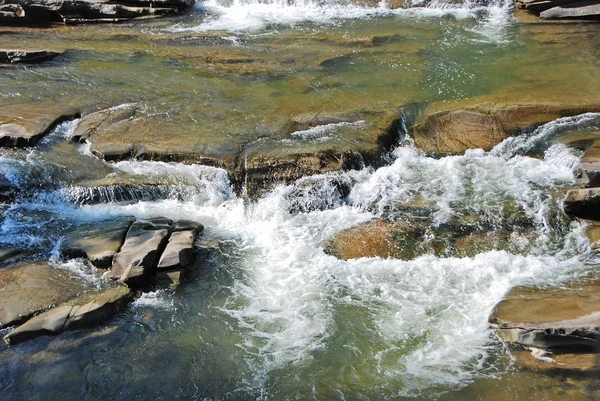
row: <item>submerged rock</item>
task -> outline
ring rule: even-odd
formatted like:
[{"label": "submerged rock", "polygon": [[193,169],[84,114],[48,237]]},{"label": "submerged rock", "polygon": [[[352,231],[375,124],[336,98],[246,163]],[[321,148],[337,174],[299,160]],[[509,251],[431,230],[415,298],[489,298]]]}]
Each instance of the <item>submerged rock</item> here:
[{"label": "submerged rock", "polygon": [[124,242],[129,228],[136,218],[132,217],[123,217],[109,220],[91,223],[77,229],[73,233],[69,234],[62,244],[61,251],[63,255],[71,258],[82,257],[89,259],[91,263],[97,267],[106,268],[111,268],[113,257],[121,248]]},{"label": "submerged rock", "polygon": [[51,60],[63,53],[59,52],[45,50],[14,50],[0,49],[0,64],[35,64]]},{"label": "submerged rock", "polygon": [[131,298],[132,294],[128,288],[119,286],[96,294],[92,294],[80,297],[60,306],[54,308],[32,318],[14,330],[5,335],[4,339],[7,344],[13,345],[43,335],[51,335],[58,334],[64,331],[96,327],[118,313]]},{"label": "submerged rock", "polygon": [[8,267],[0,268],[0,328],[16,324],[56,304],[64,302],[73,297],[85,289],[85,284],[82,280],[66,270],[58,269],[45,262],[28,262]]},{"label": "submerged rock", "polygon": [[134,222],[129,229],[126,236],[125,241],[119,253],[115,255],[112,261],[111,276],[121,281],[129,286],[140,286],[146,284],[152,276],[159,260],[160,256],[165,248],[171,231],[170,220],[162,218],[153,218],[155,219],[143,220]]}]

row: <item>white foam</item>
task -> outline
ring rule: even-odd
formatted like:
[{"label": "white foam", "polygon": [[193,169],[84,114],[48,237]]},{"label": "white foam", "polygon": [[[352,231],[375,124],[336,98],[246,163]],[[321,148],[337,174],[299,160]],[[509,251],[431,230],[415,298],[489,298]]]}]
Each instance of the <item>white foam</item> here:
[{"label": "white foam", "polygon": [[343,4],[333,1],[301,0],[235,0],[231,1],[213,0],[207,0],[196,5],[197,9],[205,14],[204,20],[198,25],[190,26],[178,24],[170,29],[177,32],[229,31],[233,32],[258,31],[275,25],[293,26],[308,22],[323,25],[332,25],[344,20],[361,19],[396,16],[402,18],[439,17],[448,15],[458,18],[475,18],[478,11],[486,8],[468,3],[460,5],[443,2],[433,3],[425,7],[416,7],[405,9],[390,9],[384,0],[376,6],[370,7],[350,3]]}]

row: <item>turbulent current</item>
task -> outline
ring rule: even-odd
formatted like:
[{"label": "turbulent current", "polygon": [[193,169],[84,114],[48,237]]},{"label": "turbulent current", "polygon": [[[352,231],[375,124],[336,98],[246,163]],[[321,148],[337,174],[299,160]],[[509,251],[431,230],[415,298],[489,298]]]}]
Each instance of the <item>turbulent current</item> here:
[{"label": "turbulent current", "polygon": [[[564,137],[600,131],[600,113],[587,113],[554,121],[504,141],[488,152],[475,148],[460,156],[432,157],[420,151],[408,135],[401,137],[380,165],[305,177],[270,188],[257,200],[236,192],[228,171],[209,166],[136,160],[105,162],[94,155],[93,146],[111,145],[124,130],[81,145],[70,140],[80,120],[61,123],[32,149],[0,149],[0,170],[16,199],[0,206],[0,248],[18,248],[80,276],[90,288],[105,286],[108,275],[80,259],[65,261],[58,251],[66,236],[80,226],[122,216],[192,219],[205,225],[202,241],[213,250],[207,263],[175,291],[147,292],[101,328],[46,336],[12,347],[0,345],[0,399],[5,400],[312,400],[474,400],[470,391],[493,394],[514,374],[511,359],[489,323],[490,312],[512,288],[522,285],[554,286],[586,277],[599,262],[589,247],[583,223],[569,219],[561,210],[565,190],[577,183],[575,170],[582,153]],[[210,0],[198,3],[190,13],[177,18],[111,26],[60,27],[45,36],[19,30],[25,43],[47,46],[54,39],[68,49],[63,58],[42,67],[8,68],[0,74],[0,99],[11,106],[25,104],[37,109],[95,104],[102,97],[102,107],[138,107],[123,122],[132,124],[132,141],[198,144],[219,155],[249,144],[285,147],[341,146],[342,131],[355,133],[370,126],[369,116],[415,104],[423,106],[480,99],[526,105],[530,90],[543,100],[587,101],[595,92],[593,79],[562,79],[596,74],[594,54],[579,54],[569,40],[594,44],[594,35],[581,40],[576,26],[559,40],[547,33],[548,26],[521,28],[513,24],[512,1],[412,1],[413,8],[396,8],[401,2],[286,0]],[[405,259],[370,257],[342,260],[325,251],[326,244],[339,233],[372,221],[391,222],[407,210],[424,214],[418,255]],[[465,251],[453,245],[434,252],[438,234],[468,224],[482,236]],[[322,114],[326,123],[279,135],[277,129]],[[486,236],[501,238],[499,246],[483,247]],[[515,390],[502,399],[528,399]],[[336,118],[345,112],[362,117],[350,120]],[[523,382],[533,377],[521,372]]]},{"label": "turbulent current", "polygon": [[[306,177],[291,185],[279,186],[253,203],[234,196],[225,171],[203,166],[139,161],[104,164],[81,147],[76,152],[79,163],[102,163],[111,175],[163,183],[163,193],[132,190],[127,201],[115,202],[109,193],[93,205],[82,201],[81,188],[68,184],[69,173],[50,156],[59,149],[78,121],[62,124],[35,151],[4,151],[0,161],[9,178],[22,189],[19,201],[7,210],[1,227],[3,244],[27,246],[49,256],[68,226],[118,215],[155,216],[194,219],[206,225],[208,237],[220,242],[220,253],[203,279],[177,293],[159,292],[147,294],[133,304],[111,336],[118,339],[108,354],[87,339],[68,350],[60,343],[49,346],[63,357],[65,366],[80,365],[82,374],[111,375],[123,368],[139,346],[146,350],[135,357],[134,382],[151,374],[146,363],[163,363],[160,348],[171,353],[164,363],[181,363],[188,379],[199,380],[198,389],[182,383],[178,390],[184,394],[209,394],[218,399],[363,399],[430,398],[483,377],[499,375],[504,369],[499,357],[503,352],[489,328],[488,317],[493,307],[511,287],[522,284],[553,285],[586,273],[590,257],[582,225],[555,216],[561,200],[552,192],[573,184],[578,152],[551,140],[565,133],[600,127],[598,113],[554,121],[523,137],[508,139],[491,151],[471,150],[464,155],[437,159],[424,156],[407,139],[391,153],[389,166]],[[434,227],[459,216],[477,215],[486,223],[503,214],[508,201],[518,204],[535,225],[535,238],[515,234],[509,239],[524,252],[491,251],[464,258],[424,255],[412,260],[365,258],[343,261],[323,253],[322,243],[342,230],[385,214],[393,205],[413,203],[419,196],[432,201]],[[23,364],[11,356],[2,369],[20,372],[40,385],[34,361],[44,357],[41,350],[26,356]],[[81,262],[55,261],[58,267],[71,269],[93,281],[100,280]],[[164,397],[174,386],[157,377],[155,383],[143,384]],[[48,174],[65,180],[52,188],[41,184]],[[118,383],[98,391],[112,398]],[[87,377],[87,385],[96,388],[103,379]],[[93,355],[78,362],[81,352]],[[339,191],[341,181],[350,191]]]}]

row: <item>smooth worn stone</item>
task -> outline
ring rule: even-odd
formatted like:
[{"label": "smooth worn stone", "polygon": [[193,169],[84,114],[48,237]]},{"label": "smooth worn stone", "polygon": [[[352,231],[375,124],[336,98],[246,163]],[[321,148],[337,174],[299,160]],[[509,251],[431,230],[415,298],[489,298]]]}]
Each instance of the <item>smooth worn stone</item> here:
[{"label": "smooth worn stone", "polygon": [[119,253],[114,256],[112,263],[111,276],[120,280],[129,286],[138,286],[143,285],[148,282],[155,270],[160,257],[168,241],[169,235],[171,231],[170,220],[162,218],[143,220],[134,222],[129,229],[126,236],[125,241]]},{"label": "smooth worn stone", "polygon": [[565,214],[581,218],[593,220],[600,220],[600,188],[585,188],[581,189],[573,189],[568,191],[563,202]]},{"label": "smooth worn stone", "polygon": [[572,2],[545,10],[540,13],[540,18],[545,19],[574,18],[593,18],[600,19],[600,5],[597,0],[588,0],[584,1]]},{"label": "smooth worn stone", "polygon": [[37,313],[59,303],[65,302],[85,289],[85,283],[82,279],[66,270],[56,268],[46,262],[29,262],[8,267],[0,268],[0,328],[17,324]]},{"label": "smooth worn stone", "polygon": [[549,351],[536,349],[528,350],[511,350],[514,357],[514,362],[519,368],[533,370],[538,372],[553,373],[570,373],[574,372],[587,373],[597,373],[600,369],[600,359],[596,353],[553,353]]},{"label": "smooth worn stone", "polygon": [[594,110],[600,109],[597,105],[580,106],[558,105],[506,105],[485,107],[484,105],[460,109],[441,111],[427,110],[422,115],[418,117],[411,129],[416,147],[429,154],[446,155],[462,155],[466,150],[479,148],[488,151],[507,138],[527,131],[531,131],[538,126],[562,117],[575,115]]},{"label": "smooth worn stone", "polygon": [[556,352],[599,352],[598,341],[600,337],[600,281],[595,281],[559,288],[542,289],[527,287],[514,288],[495,308],[489,320],[498,326],[498,333],[504,341],[525,346],[552,350]]},{"label": "smooth worn stone", "polygon": [[592,250],[596,250],[600,249],[600,223],[596,221],[585,221],[588,225],[586,229],[586,236]]},{"label": "smooth worn stone", "polygon": [[126,235],[130,226],[135,221],[135,217],[124,217],[90,223],[78,228],[66,237],[61,246],[61,251],[64,256],[72,258],[83,257],[89,259],[91,263],[97,267],[106,268],[110,268],[112,264],[112,260],[114,256],[121,248],[125,240]]},{"label": "smooth worn stone", "polygon": [[86,295],[75,299],[63,305],[54,308],[32,318],[17,328],[5,335],[4,339],[7,344],[12,345],[44,335],[54,335],[66,331],[96,327],[118,313],[131,298],[132,294],[128,288],[120,286],[95,294]]},{"label": "smooth worn stone", "polygon": [[162,254],[158,263],[157,270],[171,270],[177,268],[185,269],[195,260],[195,250],[193,245],[196,238],[196,232],[189,230],[183,230],[181,231],[174,231],[171,235],[164,251]]},{"label": "smooth worn stone", "polygon": [[28,109],[19,108],[18,106],[0,106],[0,147],[18,147],[33,146],[48,133],[58,124],[66,119],[74,118],[79,112],[74,109],[60,109],[56,110],[56,114],[44,110]]},{"label": "smooth worn stone", "polygon": [[59,52],[45,50],[34,50],[0,49],[0,64],[36,64],[52,60],[63,53]]}]

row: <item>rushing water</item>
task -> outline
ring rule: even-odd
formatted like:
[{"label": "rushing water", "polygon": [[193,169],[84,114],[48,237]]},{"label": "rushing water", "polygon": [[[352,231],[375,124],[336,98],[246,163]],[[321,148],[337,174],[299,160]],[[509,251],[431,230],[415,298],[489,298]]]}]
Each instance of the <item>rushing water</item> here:
[{"label": "rushing water", "polygon": [[[101,286],[106,278],[81,260],[63,261],[56,252],[63,236],[80,225],[126,215],[197,220],[206,226],[205,239],[219,246],[193,280],[174,291],[146,293],[103,328],[41,338],[13,347],[0,346],[0,395],[3,400],[81,399],[344,400],[463,399],[474,386],[489,386],[484,398],[499,392],[501,399],[528,399],[518,385],[498,390],[489,381],[505,382],[512,372],[508,357],[487,323],[492,307],[516,285],[554,285],[586,276],[598,262],[589,249],[582,224],[568,220],[560,211],[562,190],[574,184],[579,152],[553,140],[565,134],[600,130],[600,115],[591,113],[550,122],[527,136],[507,139],[491,151],[471,150],[464,155],[436,159],[425,156],[406,138],[391,152],[387,166],[305,177],[292,184],[277,186],[254,202],[235,194],[225,170],[206,166],[144,161],[103,162],[90,153],[90,144],[74,144],[68,140],[79,121],[64,122],[32,150],[0,150],[0,170],[18,190],[16,200],[4,209],[0,229],[0,245],[24,248],[84,277],[91,287]],[[592,57],[560,42],[547,51],[513,25],[509,2],[424,2],[412,9],[395,9],[384,3],[364,5],[325,1],[210,0],[198,4],[191,14],[177,19],[115,27],[79,27],[80,31],[59,28],[46,37],[24,31],[17,36],[27,45],[56,42],[71,49],[63,61],[46,67],[8,70],[0,76],[0,98],[10,105],[92,104],[100,89],[107,105],[134,101],[145,115],[167,124],[174,139],[203,127],[231,142],[239,141],[235,134],[252,127],[253,135],[265,134],[269,125],[306,110],[341,110],[359,107],[397,107],[407,101],[423,102],[448,101],[501,93],[522,94],[533,88],[551,99],[573,92],[585,98],[597,84],[555,81],[556,74],[573,76],[599,73]],[[432,231],[473,215],[492,233],[503,230],[503,219],[520,210],[528,224],[513,230],[507,246],[463,258],[450,251],[440,257],[427,253],[412,260],[365,258],[343,261],[323,252],[323,243],[340,231],[380,217],[389,218],[399,206],[418,203],[427,200]],[[196,61],[207,51],[217,59],[219,50],[262,60],[259,69],[228,71],[235,62],[207,68]],[[349,125],[360,131],[363,121],[334,123],[292,133],[288,144],[330,141],[337,128]],[[543,387],[546,380],[525,372],[521,380]],[[540,62],[545,70],[527,70]]]}]

